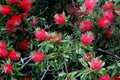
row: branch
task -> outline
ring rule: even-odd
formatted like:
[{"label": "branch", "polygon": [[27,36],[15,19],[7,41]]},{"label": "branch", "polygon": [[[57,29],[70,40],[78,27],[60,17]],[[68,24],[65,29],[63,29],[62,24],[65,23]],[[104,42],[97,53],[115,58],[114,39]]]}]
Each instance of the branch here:
[{"label": "branch", "polygon": [[101,50],[103,49],[99,48],[98,47],[97,52],[108,54],[115,58],[120,60],[120,57],[117,55],[110,52],[106,50]]},{"label": "branch", "polygon": [[44,79],[45,75],[49,69],[50,67],[50,65],[49,65],[43,75],[41,79],[42,80]]}]

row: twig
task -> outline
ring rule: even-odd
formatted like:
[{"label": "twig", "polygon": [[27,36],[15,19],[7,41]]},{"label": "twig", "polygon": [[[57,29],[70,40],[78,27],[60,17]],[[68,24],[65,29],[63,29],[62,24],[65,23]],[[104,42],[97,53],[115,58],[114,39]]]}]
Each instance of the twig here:
[{"label": "twig", "polygon": [[64,58],[64,62],[66,73],[67,77],[66,75],[67,79],[68,80],[70,80],[68,76],[68,70],[66,60]]},{"label": "twig", "polygon": [[44,79],[45,75],[49,69],[50,67],[50,65],[49,65],[43,75],[41,79],[42,80]]},{"label": "twig", "polygon": [[45,12],[48,8],[47,6],[42,12],[37,15],[38,17]]},{"label": "twig", "polygon": [[29,59],[29,60],[24,63],[21,67],[22,68],[28,63],[30,62],[32,58]]},{"label": "twig", "polygon": [[99,48],[98,47],[97,52],[104,53],[106,53],[117,59],[120,59],[120,57],[117,55],[110,52],[106,50],[101,50],[103,49]]}]

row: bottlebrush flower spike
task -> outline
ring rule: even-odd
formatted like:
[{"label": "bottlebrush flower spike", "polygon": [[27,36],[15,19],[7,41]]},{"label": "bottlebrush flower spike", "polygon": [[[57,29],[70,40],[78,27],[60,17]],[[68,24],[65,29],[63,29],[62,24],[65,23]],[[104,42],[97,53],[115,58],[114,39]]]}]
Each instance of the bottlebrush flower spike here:
[{"label": "bottlebrush flower spike", "polygon": [[0,41],[0,58],[6,58],[7,54],[6,47],[6,43],[2,41]]},{"label": "bottlebrush flower spike", "polygon": [[112,34],[110,30],[108,28],[105,33],[106,33],[106,37],[108,38],[112,38]]},{"label": "bottlebrush flower spike", "polygon": [[98,19],[97,24],[98,24],[100,28],[107,28],[110,24],[111,23],[110,20],[109,20],[106,18],[103,17]]},{"label": "bottlebrush flower spike", "polygon": [[106,73],[104,76],[100,76],[99,79],[100,80],[111,80],[109,74]]},{"label": "bottlebrush flower spike", "polygon": [[7,57],[7,53],[6,49],[2,48],[0,48],[0,58],[6,58]]},{"label": "bottlebrush flower spike", "polygon": [[92,53],[85,53],[87,54],[83,57],[84,61],[91,60],[93,57]]},{"label": "bottlebrush flower spike", "polygon": [[96,4],[96,0],[86,0],[84,4],[82,5],[87,9],[84,9],[92,12],[93,11]]},{"label": "bottlebrush flower spike", "polygon": [[60,34],[56,34],[54,35],[50,35],[52,36],[48,37],[48,41],[50,41],[56,39],[55,42],[55,44],[59,44],[61,42],[61,38]]},{"label": "bottlebrush flower spike", "polygon": [[91,60],[91,68],[96,71],[100,70],[102,67],[102,60],[98,59],[95,59]]},{"label": "bottlebrush flower spike", "polygon": [[92,33],[88,32],[86,32],[86,33],[82,35],[81,40],[84,45],[89,46],[94,39],[94,37]]},{"label": "bottlebrush flower spike", "polygon": [[22,0],[20,3],[20,7],[23,11],[28,12],[29,12],[30,9],[33,3],[33,0]]},{"label": "bottlebrush flower spike", "polygon": [[11,74],[13,72],[13,68],[11,64],[6,64],[8,63],[5,64],[2,66],[3,72],[7,74]]},{"label": "bottlebrush flower spike", "polygon": [[36,37],[39,42],[40,40],[40,42],[45,40],[46,39],[48,35],[46,31],[43,29],[39,29],[35,31],[35,37]]},{"label": "bottlebrush flower spike", "polygon": [[26,80],[32,80],[32,78],[27,76],[25,79]]},{"label": "bottlebrush flower spike", "polygon": [[34,20],[33,18],[32,23],[35,27],[39,22],[38,20]]},{"label": "bottlebrush flower spike", "polygon": [[113,21],[114,19],[114,15],[112,11],[106,11],[103,13],[103,17],[109,19],[107,20]]},{"label": "bottlebrush flower spike", "polygon": [[21,41],[18,43],[18,47],[22,50],[27,50],[25,51],[29,50],[30,44],[28,41],[23,41],[25,40]]},{"label": "bottlebrush flower spike", "polygon": [[120,80],[120,76],[119,78],[118,74],[116,74],[112,77],[114,77],[114,80]]},{"label": "bottlebrush flower spike", "polygon": [[1,41],[0,42],[0,48],[5,49],[6,49],[7,46],[5,42]]},{"label": "bottlebrush flower spike", "polygon": [[80,30],[83,31],[90,31],[92,28],[92,23],[89,21],[82,21],[80,24]]},{"label": "bottlebrush flower spike", "polygon": [[114,8],[114,3],[113,2],[109,2],[105,4],[104,5],[103,7],[104,11],[113,10]]},{"label": "bottlebrush flower spike", "polygon": [[12,4],[18,4],[20,2],[17,0],[8,0],[10,4],[14,5]]},{"label": "bottlebrush flower spike", "polygon": [[42,62],[44,60],[44,56],[45,57],[43,53],[38,51],[34,51],[31,57],[34,62]]},{"label": "bottlebrush flower spike", "polygon": [[120,7],[119,7],[115,9],[115,13],[118,15],[120,15]]},{"label": "bottlebrush flower spike", "polygon": [[66,22],[66,17],[62,14],[56,14],[54,17],[54,22],[55,20],[56,24],[60,25],[64,25]]},{"label": "bottlebrush flower spike", "polygon": [[21,23],[21,15],[13,15],[11,18],[12,21],[12,25],[17,26],[19,26]]},{"label": "bottlebrush flower spike", "polygon": [[0,13],[4,15],[10,15],[12,12],[12,10],[9,6],[5,5],[0,5]]},{"label": "bottlebrush flower spike", "polygon": [[9,56],[10,60],[15,61],[19,60],[20,56],[20,53],[14,50],[10,51],[8,54],[8,58]]}]

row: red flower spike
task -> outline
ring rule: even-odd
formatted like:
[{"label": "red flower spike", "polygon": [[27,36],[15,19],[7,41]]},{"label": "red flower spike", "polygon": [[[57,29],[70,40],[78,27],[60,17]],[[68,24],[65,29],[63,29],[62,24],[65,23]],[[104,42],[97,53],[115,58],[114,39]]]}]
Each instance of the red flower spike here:
[{"label": "red flower spike", "polygon": [[120,80],[120,76],[119,78],[118,74],[116,74],[112,77],[114,77],[114,80]]},{"label": "red flower spike", "polygon": [[107,28],[110,24],[111,23],[109,19],[108,21],[108,19],[103,17],[104,18],[99,18],[97,22],[97,24],[98,24],[100,28]]},{"label": "red flower spike", "polygon": [[34,53],[31,57],[34,62],[42,62],[43,61],[45,56],[44,55],[42,52],[36,51],[34,52],[32,53]]},{"label": "red flower spike", "polygon": [[32,24],[35,26],[40,22],[37,20],[32,20]]},{"label": "red flower spike", "polygon": [[25,51],[29,50],[30,44],[29,42],[25,41],[21,41],[18,43],[18,47],[22,50],[27,50]]},{"label": "red flower spike", "polygon": [[96,4],[96,0],[86,0],[84,4],[82,5],[86,8],[85,9],[91,12],[93,11]]},{"label": "red flower spike", "polygon": [[19,0],[8,0],[11,5],[16,4],[20,3],[19,2]]},{"label": "red flower spike", "polygon": [[114,3],[113,2],[109,2],[105,4],[104,5],[103,7],[104,11],[113,10],[114,8]]},{"label": "red flower spike", "polygon": [[20,3],[20,7],[23,11],[28,12],[29,12],[30,9],[33,3],[33,1],[31,0],[22,0]]},{"label": "red flower spike", "polygon": [[9,56],[10,60],[15,61],[19,60],[20,56],[20,53],[14,50],[10,51],[8,54],[8,58]]},{"label": "red flower spike", "polygon": [[21,23],[21,15],[15,15],[11,17],[12,23],[12,25],[17,26],[19,26]]},{"label": "red flower spike", "polygon": [[66,17],[62,14],[56,14],[54,18],[54,20],[56,23],[56,24],[60,25],[64,25],[66,22]]},{"label": "red flower spike", "polygon": [[113,21],[114,20],[114,16],[113,12],[109,11],[105,11],[103,14],[103,17],[109,19],[107,20]]},{"label": "red flower spike", "polygon": [[106,73],[104,76],[100,76],[99,79],[100,80],[111,80],[109,74]]},{"label": "red flower spike", "polygon": [[45,40],[46,39],[48,35],[46,31],[43,29],[41,29],[35,32],[35,37],[36,37],[39,42],[40,40],[40,42]]},{"label": "red flower spike", "polygon": [[106,37],[108,38],[112,38],[112,34],[110,30],[107,29],[105,33],[106,33]]},{"label": "red flower spike", "polygon": [[32,80],[32,78],[30,77],[26,77],[25,80]]},{"label": "red flower spike", "polygon": [[102,67],[102,60],[98,59],[95,60],[94,58],[92,61],[91,59],[91,68],[96,71],[100,70]]},{"label": "red flower spike", "polygon": [[0,42],[0,48],[5,49],[6,49],[7,46],[5,42],[1,41]]},{"label": "red flower spike", "polygon": [[85,53],[87,54],[83,57],[84,61],[87,61],[92,59],[93,57],[92,53]]},{"label": "red flower spike", "polygon": [[81,40],[84,45],[89,46],[94,39],[94,36],[90,34],[87,32],[86,33],[82,35]]},{"label": "red flower spike", "polygon": [[0,48],[0,58],[6,58],[7,57],[7,53],[6,49],[2,48]]},{"label": "red flower spike", "polygon": [[92,28],[92,23],[88,21],[82,21],[80,24],[80,30],[83,31],[90,31]]},{"label": "red flower spike", "polygon": [[11,74],[13,70],[13,68],[11,64],[4,64],[2,67],[4,73],[9,74]]},{"label": "red flower spike", "polygon": [[5,5],[0,5],[0,13],[4,15],[10,15],[12,12],[12,10],[9,6]]}]

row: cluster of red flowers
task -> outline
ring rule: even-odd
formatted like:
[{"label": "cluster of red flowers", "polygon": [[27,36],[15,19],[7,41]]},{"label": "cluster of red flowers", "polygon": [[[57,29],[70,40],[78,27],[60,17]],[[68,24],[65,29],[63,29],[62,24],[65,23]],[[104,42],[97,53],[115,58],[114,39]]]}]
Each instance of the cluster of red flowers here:
[{"label": "cluster of red flowers", "polygon": [[[0,58],[4,58],[8,57],[11,61],[15,61],[19,60],[20,56],[20,53],[14,50],[12,50],[8,52],[7,53],[6,47],[7,49],[6,43],[2,41],[0,41]],[[2,67],[3,68],[3,72],[7,73],[5,74],[10,74],[12,72],[13,68],[11,64],[9,64],[5,63]]]},{"label": "cluster of red flowers", "polygon": [[[19,6],[20,6],[21,10],[22,10],[25,12],[21,14],[12,14],[12,10],[10,6],[6,5],[0,5],[0,14],[12,16],[11,17],[7,22],[6,24],[7,28],[7,31],[10,33],[15,33],[18,28],[20,28],[21,23],[22,25],[22,20],[26,18],[27,17],[27,13],[28,13],[31,7],[33,2],[31,1],[33,0],[20,0],[22,1],[16,0],[9,0],[9,2],[11,6],[15,4]],[[15,50],[11,50],[7,51],[5,42],[1,41],[0,42],[0,58],[4,58],[8,57],[11,61],[17,61],[21,58],[20,57],[21,54]],[[42,62],[44,58],[44,54],[42,52],[36,51],[32,54],[31,55],[31,59],[36,62]],[[20,49],[25,51],[29,50],[30,43],[28,41],[22,40],[18,43],[19,50]],[[4,63],[4,65],[2,67],[3,72],[7,74],[9,74],[13,72],[13,66],[9,63]],[[44,33],[43,32],[45,31],[43,30],[41,34],[38,34],[36,32],[36,37],[41,41],[45,39],[45,37],[42,36],[44,36],[46,36],[42,34]],[[34,22],[33,26],[34,25],[36,25],[38,24]],[[41,36],[39,35],[43,35]]]},{"label": "cluster of red flowers", "polygon": [[12,15],[12,16],[10,20],[8,20],[6,24],[7,28],[7,31],[11,33],[15,33],[17,29],[17,27],[21,25],[22,19],[25,19],[27,15],[27,14],[29,11],[31,7],[33,2],[31,1],[33,0],[21,0],[23,1],[15,0],[9,0],[9,2],[11,5],[18,4],[16,5],[20,6],[21,10],[25,11],[24,12],[23,14],[12,14],[14,15],[10,14],[12,13],[12,10],[10,6],[6,5],[0,5],[0,14],[6,15]]}]

